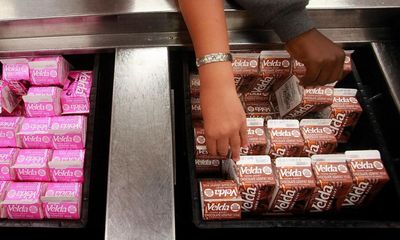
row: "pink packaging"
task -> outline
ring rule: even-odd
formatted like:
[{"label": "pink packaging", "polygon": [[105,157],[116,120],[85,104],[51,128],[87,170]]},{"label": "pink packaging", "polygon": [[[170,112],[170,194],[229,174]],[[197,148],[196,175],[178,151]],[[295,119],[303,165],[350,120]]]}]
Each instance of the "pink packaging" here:
[{"label": "pink packaging", "polygon": [[41,199],[43,203],[43,208],[46,218],[51,219],[79,219],[81,210],[82,188],[82,183],[49,183],[46,190],[45,195]]},{"label": "pink packaging", "polygon": [[57,116],[61,115],[61,100],[60,102],[61,94],[61,88],[55,87],[31,87],[28,92],[28,94],[22,97],[24,101],[26,110],[26,115],[29,117]]},{"label": "pink packaging", "polygon": [[50,176],[48,166],[48,162],[51,158],[52,154],[52,149],[21,149],[18,155],[17,159],[15,163],[12,167],[15,171],[16,176],[17,180],[22,181],[38,181],[45,182],[50,181]]},{"label": "pink packaging", "polygon": [[40,118],[24,118],[21,129],[18,133],[20,139],[22,143],[22,148],[45,149],[49,149],[53,148],[52,139],[52,135],[50,132],[51,117],[42,117]]},{"label": "pink packaging", "polygon": [[20,129],[23,118],[21,117],[0,117],[0,147],[21,147],[21,144],[20,139],[17,133]]},{"label": "pink packaging", "polygon": [[64,89],[61,96],[62,114],[85,114],[89,113],[90,109],[90,95],[92,83],[93,75],[93,71],[71,71],[68,76],[69,79],[74,79],[70,83],[65,85]]},{"label": "pink packaging", "polygon": [[33,61],[29,61],[28,65],[29,64],[31,80],[32,85],[43,86],[55,85],[64,86],[69,70],[69,63],[61,56],[51,56],[53,57],[48,57],[34,58]]},{"label": "pink packaging", "polygon": [[29,182],[11,182],[8,187],[8,190],[4,201],[3,202],[3,206],[6,210],[9,219],[43,219],[43,212],[41,204],[40,198],[43,193],[44,188],[44,184],[39,182],[27,183]]},{"label": "pink packaging", "polygon": [[15,162],[20,149],[16,148],[0,148],[0,181],[8,181],[15,180],[15,173],[12,169],[11,167]]},{"label": "pink packaging", "polygon": [[51,180],[55,182],[84,182],[84,166],[85,150],[53,150],[52,160],[48,164],[50,170]]},{"label": "pink packaging", "polygon": [[76,116],[71,116],[53,117],[51,121],[51,130],[50,130],[53,135],[53,149],[84,149],[85,147],[86,138],[87,118],[86,116],[78,115],[74,115]]},{"label": "pink packaging", "polygon": [[3,208],[2,202],[5,196],[8,185],[11,182],[5,181],[0,181],[0,220],[1,218],[5,218],[7,217],[6,214],[5,208]]},{"label": "pink packaging", "polygon": [[21,100],[20,102],[11,113],[9,113],[5,111],[1,112],[0,115],[1,116],[13,116],[11,117],[20,116],[25,116],[25,107],[23,102]]},{"label": "pink packaging", "polygon": [[0,113],[5,111],[6,112],[10,113],[14,111],[14,110],[18,105],[21,99],[11,91],[11,90],[8,83],[4,81],[0,80]]},{"label": "pink packaging", "polygon": [[3,66],[3,80],[5,80],[9,82],[12,81],[26,80],[30,80],[29,71],[28,59],[24,58],[21,58],[17,59],[4,59],[0,60],[2,62]]}]

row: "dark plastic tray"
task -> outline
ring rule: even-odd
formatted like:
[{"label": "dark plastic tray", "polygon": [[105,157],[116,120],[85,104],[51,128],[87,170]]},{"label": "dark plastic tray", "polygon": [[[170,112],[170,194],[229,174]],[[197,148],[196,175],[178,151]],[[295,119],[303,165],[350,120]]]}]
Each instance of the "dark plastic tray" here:
[{"label": "dark plastic tray", "polygon": [[[356,127],[348,144],[339,146],[338,151],[370,149],[376,149],[380,151],[385,166],[391,179],[375,198],[373,202],[364,208],[344,210],[339,213],[308,214],[291,216],[275,216],[247,217],[240,220],[206,221],[202,220],[198,179],[195,172],[193,137],[193,130],[192,126],[189,84],[188,74],[194,70],[194,59],[192,53],[183,54],[182,62],[185,122],[186,150],[186,157],[188,161],[193,223],[199,228],[211,229],[230,228],[315,228],[400,228],[400,207],[398,203],[400,199],[399,167],[396,152],[389,148],[391,137],[398,133],[398,128],[396,133],[385,132],[386,125],[395,124],[399,117],[382,78],[377,72],[379,71],[369,47],[357,49],[353,56],[353,72],[346,77],[337,87],[358,88],[358,98],[363,109],[363,113]],[[387,119],[381,113],[383,108],[395,118]],[[362,68],[363,73],[361,78],[356,66]],[[373,68],[365,67],[369,65],[374,66]]]}]

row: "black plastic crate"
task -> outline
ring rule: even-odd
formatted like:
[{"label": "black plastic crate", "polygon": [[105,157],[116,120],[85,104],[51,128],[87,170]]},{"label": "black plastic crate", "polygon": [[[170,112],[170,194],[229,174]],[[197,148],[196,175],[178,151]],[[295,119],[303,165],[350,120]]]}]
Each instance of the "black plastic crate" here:
[{"label": "black plastic crate", "polygon": [[[194,155],[193,131],[191,115],[189,80],[189,73],[195,71],[193,51],[177,53],[181,57],[171,59],[179,62],[182,66],[173,70],[181,71],[182,76],[173,76],[178,79],[175,88],[175,93],[177,102],[184,100],[183,113],[179,112],[179,103],[176,107],[176,118],[185,117],[180,124],[184,124],[184,129],[177,129],[176,134],[184,135],[185,147],[183,156],[186,158],[189,172],[190,192],[193,223],[199,228],[209,229],[234,228],[342,228],[400,228],[400,207],[398,203],[400,199],[400,190],[398,158],[397,152],[389,148],[393,137],[400,133],[399,129],[394,124],[399,122],[400,117],[394,105],[369,45],[368,47],[357,48],[353,56],[353,72],[335,87],[357,88],[359,101],[363,109],[363,113],[356,127],[348,144],[339,146],[338,151],[353,150],[376,149],[380,151],[386,169],[390,177],[390,181],[379,193],[371,204],[361,209],[347,209],[337,213],[310,214],[287,216],[261,216],[247,217],[240,220],[206,221],[202,220],[198,179],[195,172]],[[179,84],[183,84],[183,95],[178,95]],[[392,131],[385,131],[390,125],[394,126]],[[385,118],[384,112],[389,112],[390,118]],[[360,75],[357,69],[358,65],[362,71]],[[179,167],[177,171],[183,171]]]}]

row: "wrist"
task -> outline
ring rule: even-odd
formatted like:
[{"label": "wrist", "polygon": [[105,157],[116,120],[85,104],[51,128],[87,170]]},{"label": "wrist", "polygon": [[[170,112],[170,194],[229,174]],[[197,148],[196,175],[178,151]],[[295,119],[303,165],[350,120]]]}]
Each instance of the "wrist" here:
[{"label": "wrist", "polygon": [[233,71],[232,66],[230,62],[218,62],[204,65],[199,68],[200,82],[201,89],[212,89],[219,90],[229,88],[235,89],[235,86],[233,76]]}]

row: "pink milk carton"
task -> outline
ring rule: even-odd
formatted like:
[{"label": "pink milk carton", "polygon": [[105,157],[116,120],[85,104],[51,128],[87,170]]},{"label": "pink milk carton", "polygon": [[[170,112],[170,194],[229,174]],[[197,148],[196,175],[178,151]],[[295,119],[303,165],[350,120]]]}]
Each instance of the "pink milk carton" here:
[{"label": "pink milk carton", "polygon": [[5,209],[2,204],[2,202],[6,194],[6,192],[8,185],[11,182],[5,181],[0,181],[0,219],[3,218],[7,218]]},{"label": "pink milk carton", "polygon": [[50,181],[50,176],[48,166],[48,162],[51,158],[52,154],[52,149],[21,149],[18,155],[17,159],[15,163],[12,167],[15,172],[17,180],[22,181],[36,181],[45,182]]},{"label": "pink milk carton", "polygon": [[25,116],[25,107],[23,102],[21,100],[20,102],[11,113],[9,113],[6,111],[2,111],[0,114],[0,116],[13,116],[11,117],[20,116]]},{"label": "pink milk carton", "polygon": [[28,94],[22,97],[24,101],[26,110],[26,115],[29,117],[57,116],[61,115],[61,100],[60,102],[61,94],[61,88],[55,87],[31,87],[28,92]]},{"label": "pink milk carton", "polygon": [[90,95],[93,76],[93,71],[71,71],[67,77],[72,80],[70,83],[65,85],[64,89],[61,96],[62,114],[88,114],[90,110]]},{"label": "pink milk carton", "polygon": [[84,165],[85,151],[83,148],[78,150],[54,150],[51,161],[48,164],[50,170],[51,180],[55,182],[84,182]]},{"label": "pink milk carton", "polygon": [[43,203],[43,208],[46,218],[51,219],[79,219],[81,210],[82,188],[82,183],[49,183],[46,190],[45,195],[41,199]]},{"label": "pink milk carton", "polygon": [[17,107],[21,100],[18,96],[13,93],[10,88],[8,83],[4,81],[0,80],[0,113],[2,112],[6,112],[10,113],[13,112],[16,107]]},{"label": "pink milk carton", "polygon": [[11,182],[8,187],[7,193],[3,202],[3,206],[6,210],[9,219],[43,219],[43,213],[42,206],[40,198],[43,193],[44,188],[44,184],[39,182],[34,182],[30,183],[26,182]]},{"label": "pink milk carton", "polygon": [[3,70],[2,68],[3,76],[3,80],[9,81],[30,80],[29,70],[29,66],[28,64],[29,60],[25,58],[18,58],[16,59],[4,59],[0,60],[3,65]]},{"label": "pink milk carton", "polygon": [[53,149],[52,138],[53,135],[50,133],[51,117],[42,117],[40,118],[24,118],[22,123],[21,130],[17,133],[22,143],[22,148],[45,149]]},{"label": "pink milk carton", "polygon": [[15,173],[11,167],[15,162],[20,149],[16,148],[0,148],[0,181],[8,181],[15,180]]},{"label": "pink milk carton", "polygon": [[51,121],[51,130],[50,130],[53,135],[53,149],[84,149],[85,147],[86,138],[87,118],[86,116],[78,115],[72,116],[53,117]]},{"label": "pink milk carton", "polygon": [[35,58],[27,64],[29,64],[31,80],[32,85],[43,86],[56,85],[63,86],[67,77],[69,70],[69,63],[61,56],[54,56],[50,57],[45,57]]},{"label": "pink milk carton", "polygon": [[21,117],[0,117],[0,147],[21,147],[21,144],[20,139],[17,133],[20,129],[23,118]]}]

